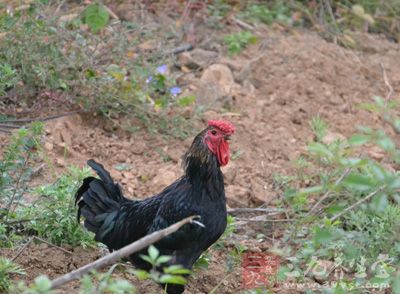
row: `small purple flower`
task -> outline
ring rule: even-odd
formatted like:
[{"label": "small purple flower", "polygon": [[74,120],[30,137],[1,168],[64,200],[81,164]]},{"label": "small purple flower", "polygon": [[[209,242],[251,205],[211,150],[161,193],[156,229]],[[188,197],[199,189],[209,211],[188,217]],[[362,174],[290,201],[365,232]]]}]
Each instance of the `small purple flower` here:
[{"label": "small purple flower", "polygon": [[177,87],[172,87],[170,90],[170,94],[175,97],[181,93],[181,91],[182,93],[181,88]]},{"label": "small purple flower", "polygon": [[163,64],[165,65],[162,65],[158,67],[157,66],[157,71],[158,73],[163,75],[167,73],[168,68],[167,65]]},{"label": "small purple flower", "polygon": [[152,82],[153,80],[153,76],[149,76],[146,80],[146,84],[148,84]]}]

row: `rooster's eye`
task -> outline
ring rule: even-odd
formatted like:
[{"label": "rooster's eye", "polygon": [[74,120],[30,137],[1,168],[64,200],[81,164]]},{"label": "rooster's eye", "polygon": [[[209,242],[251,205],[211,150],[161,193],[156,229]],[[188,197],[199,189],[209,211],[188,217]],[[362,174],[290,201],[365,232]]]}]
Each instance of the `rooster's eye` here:
[{"label": "rooster's eye", "polygon": [[216,135],[217,133],[217,131],[215,130],[213,130],[211,131],[212,135]]}]

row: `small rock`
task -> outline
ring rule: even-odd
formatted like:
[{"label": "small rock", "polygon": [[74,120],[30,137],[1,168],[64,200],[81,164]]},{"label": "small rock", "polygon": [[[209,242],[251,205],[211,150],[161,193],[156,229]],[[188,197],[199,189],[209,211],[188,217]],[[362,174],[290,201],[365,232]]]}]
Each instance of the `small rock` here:
[{"label": "small rock", "polygon": [[370,157],[378,161],[381,161],[385,156],[385,152],[380,148],[376,146],[373,146],[367,151]]},{"label": "small rock", "polygon": [[210,83],[217,84],[223,89],[226,91],[230,91],[230,88],[234,82],[234,79],[231,70],[226,65],[218,64],[214,64],[205,70],[201,77],[201,81],[206,83]]},{"label": "small rock", "polygon": [[49,142],[45,142],[44,147],[47,151],[52,151],[54,147],[54,145],[53,144]]},{"label": "small rock", "polygon": [[201,68],[205,68],[214,62],[217,57],[218,57],[218,53],[213,51],[209,51],[198,48],[190,52],[184,52],[180,54],[178,60],[178,64],[180,67],[184,67],[195,70],[196,69]]},{"label": "small rock", "polygon": [[117,154],[116,153],[115,159],[117,162],[122,163],[126,162],[126,158],[127,158],[126,154],[122,152],[121,152]]},{"label": "small rock", "polygon": [[60,167],[65,167],[66,165],[66,163],[64,159],[62,158],[57,158],[56,160],[56,164]]}]

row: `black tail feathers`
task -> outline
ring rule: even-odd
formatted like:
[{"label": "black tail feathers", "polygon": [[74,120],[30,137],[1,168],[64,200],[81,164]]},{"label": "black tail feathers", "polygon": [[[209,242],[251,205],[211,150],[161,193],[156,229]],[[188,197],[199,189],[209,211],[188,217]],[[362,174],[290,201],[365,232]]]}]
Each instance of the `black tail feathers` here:
[{"label": "black tail feathers", "polygon": [[91,159],[87,162],[89,166],[93,168],[100,178],[88,177],[83,180],[83,183],[76,193],[75,198],[76,203],[78,206],[78,211],[77,216],[79,221],[81,215],[86,219],[84,224],[87,229],[95,233],[96,235],[103,236],[105,230],[110,231],[112,228],[108,226],[112,223],[107,223],[107,228],[105,228],[105,221],[109,220],[109,216],[115,215],[119,209],[121,204],[126,200],[122,194],[119,185],[114,183],[109,173],[105,170],[103,166]]}]

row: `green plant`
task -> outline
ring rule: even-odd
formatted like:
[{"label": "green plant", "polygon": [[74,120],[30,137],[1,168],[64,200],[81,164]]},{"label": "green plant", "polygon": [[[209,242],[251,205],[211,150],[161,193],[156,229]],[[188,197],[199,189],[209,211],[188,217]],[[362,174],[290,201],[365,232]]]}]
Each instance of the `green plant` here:
[{"label": "green plant", "polygon": [[[157,283],[168,284],[181,284],[183,285],[187,283],[187,280],[181,275],[187,275],[191,273],[191,270],[186,269],[179,265],[171,265],[163,268],[163,264],[171,260],[171,256],[166,256],[160,255],[158,250],[154,246],[150,246],[148,250],[148,255],[141,255],[141,258],[146,261],[152,265],[152,269],[148,272],[143,270],[128,270],[141,280],[150,279]],[[162,272],[158,271],[162,266]]]},{"label": "green plant", "polygon": [[315,136],[315,141],[321,142],[324,137],[326,136],[328,127],[327,123],[324,120],[318,116],[314,117],[313,117],[310,122],[310,126]]},{"label": "green plant", "polygon": [[290,10],[288,6],[278,0],[277,2],[273,3],[270,7],[266,4],[252,4],[248,5],[244,11],[239,15],[247,20],[254,22],[261,22],[270,25],[275,21],[282,22],[288,24],[292,24],[292,20],[289,15]]},{"label": "green plant", "polygon": [[0,96],[2,96],[6,94],[6,90],[15,86],[19,80],[16,70],[12,68],[9,64],[0,64]]},{"label": "green plant", "polygon": [[[104,293],[121,294],[131,294],[135,293],[135,287],[131,283],[126,280],[113,278],[112,275],[113,271],[118,264],[117,264],[109,268],[111,269],[104,273],[99,273],[94,271],[89,275],[85,275],[81,280],[81,284],[80,288],[79,293],[86,294],[98,293],[100,294]],[[10,287],[10,293],[43,294],[53,294],[57,292],[51,289],[51,280],[46,276],[42,275],[35,278],[33,285],[28,286],[23,282],[16,283]]]},{"label": "green plant", "polygon": [[0,246],[12,246],[13,233],[14,229],[10,224],[12,220],[18,217],[17,211],[24,202],[24,195],[28,189],[28,184],[32,174],[32,162],[37,156],[40,149],[40,138],[44,126],[40,123],[34,123],[28,128],[21,128],[11,136],[10,142],[6,148],[3,157],[0,161],[0,207],[0,219],[2,223],[0,226]]},{"label": "green plant", "polygon": [[[290,250],[283,252],[290,262],[290,270],[285,275],[300,279],[306,274],[312,275],[316,272],[322,260],[332,262],[339,271],[344,269],[348,273],[352,273],[354,277],[345,279],[339,277],[340,288],[347,290],[353,287],[362,287],[369,283],[375,283],[381,287],[385,287],[397,281],[395,275],[396,269],[400,264],[400,239],[398,233],[400,229],[400,198],[398,192],[400,185],[400,174],[389,166],[377,161],[363,150],[375,145],[394,163],[398,164],[400,151],[389,134],[384,128],[359,127],[360,132],[347,139],[339,139],[330,143],[323,143],[328,126],[319,119],[315,119],[310,123],[315,135],[313,142],[309,142],[307,156],[303,159],[314,174],[306,187],[287,194],[285,199],[291,206],[299,221],[291,226],[286,238],[296,249],[294,256],[290,256]],[[374,103],[363,104],[362,107],[376,113],[395,130],[400,121],[396,114],[396,103],[374,96]],[[327,279],[330,273],[326,272],[323,278]]]},{"label": "green plant", "polygon": [[114,270],[119,264],[115,264],[105,273],[99,273],[95,271],[92,272],[91,275],[85,275],[81,281],[81,289],[80,293],[84,294],[99,293],[131,294],[131,293],[135,293],[135,288],[129,281],[121,279],[116,279],[111,276]]},{"label": "green plant", "polygon": [[[4,64],[0,71],[0,97],[11,90],[20,99],[14,103],[41,105],[48,103],[55,104],[69,104],[75,107],[98,112],[108,119],[113,120],[120,116],[135,118],[135,127],[142,126],[157,132],[182,137],[182,133],[187,133],[191,131],[189,120],[179,113],[181,108],[191,106],[196,101],[194,96],[178,97],[182,90],[176,84],[173,74],[167,70],[167,65],[158,66],[156,62],[160,59],[160,52],[155,52],[150,55],[136,55],[136,45],[140,44],[149,33],[139,30],[132,30],[126,23],[109,25],[111,29],[102,36],[92,33],[98,31],[108,23],[108,10],[101,4],[90,4],[83,12],[81,17],[68,21],[60,21],[51,15],[42,16],[49,10],[47,6],[39,1],[30,4],[30,9],[20,11],[13,16],[5,13],[0,15],[0,31],[4,30],[0,44],[0,64]],[[82,20],[90,27],[91,31],[82,29]],[[186,123],[174,124],[175,116]],[[127,122],[123,127],[128,130],[133,127]],[[169,126],[158,128],[164,121]],[[142,125],[136,123],[138,118]],[[171,110],[176,110],[173,116]]]},{"label": "green plant", "polygon": [[35,232],[39,236],[47,239],[54,244],[60,245],[65,244],[69,244],[73,246],[95,246],[92,233],[85,230],[76,220],[76,210],[74,206],[74,194],[76,189],[83,179],[91,174],[88,168],[81,169],[74,167],[70,167],[67,173],[63,175],[53,184],[37,187],[34,192],[40,198],[28,207],[21,208],[18,212],[21,218],[30,219],[25,226],[26,230]]},{"label": "green plant", "polygon": [[255,44],[257,42],[257,38],[251,33],[246,31],[245,31],[240,32],[235,34],[231,34],[224,37],[224,42],[227,44],[228,48],[228,54],[230,55],[234,55],[239,53],[243,51],[247,46],[251,44]]},{"label": "green plant", "polygon": [[10,276],[15,274],[22,275],[24,274],[24,271],[19,266],[8,259],[3,257],[0,257],[0,292],[4,293],[8,291],[11,284],[10,277]]},{"label": "green plant", "polygon": [[106,26],[109,20],[109,14],[107,10],[100,4],[96,3],[90,5],[84,10],[83,14],[85,23],[89,26],[93,33],[97,33],[98,31]]}]

